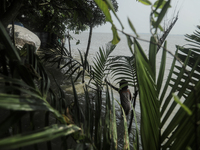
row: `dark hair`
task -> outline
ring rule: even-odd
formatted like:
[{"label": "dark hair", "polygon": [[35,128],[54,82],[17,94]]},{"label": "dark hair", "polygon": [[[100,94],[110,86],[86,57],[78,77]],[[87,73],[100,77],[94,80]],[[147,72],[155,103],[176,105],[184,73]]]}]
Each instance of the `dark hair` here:
[{"label": "dark hair", "polygon": [[122,90],[126,90],[128,87],[128,82],[124,79],[122,79],[119,83],[120,87],[123,86],[125,87],[122,87],[121,91]]}]

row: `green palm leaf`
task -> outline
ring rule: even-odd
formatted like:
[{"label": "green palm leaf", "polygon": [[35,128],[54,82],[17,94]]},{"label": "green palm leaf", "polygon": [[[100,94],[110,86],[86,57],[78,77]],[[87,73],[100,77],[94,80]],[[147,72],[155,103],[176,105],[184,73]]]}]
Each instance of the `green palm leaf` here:
[{"label": "green palm leaf", "polygon": [[159,128],[160,124],[159,119],[160,118],[159,107],[157,88],[154,79],[154,74],[149,62],[147,58],[145,58],[145,55],[141,47],[137,41],[136,39],[134,42],[135,57],[137,77],[139,90],[139,94],[141,110],[141,136],[143,145],[143,149],[159,149],[159,132],[160,132]]},{"label": "green palm leaf", "polygon": [[121,22],[115,12],[111,3],[109,3],[111,2],[107,0],[105,1],[99,0],[95,0],[96,3],[101,10],[102,10],[106,17],[106,20],[110,22],[112,24],[112,28],[113,36],[112,44],[116,45],[120,40],[119,36],[118,35],[117,30],[114,24],[113,23],[113,19],[112,21],[111,15],[109,10],[110,8],[118,20],[123,30],[123,28],[124,28]]},{"label": "green palm leaf", "polygon": [[113,81],[119,81],[123,79],[126,79],[128,81],[129,85],[135,87],[135,89],[137,85],[136,74],[136,70],[135,65],[134,56],[130,57],[126,56],[118,56],[111,58],[109,61],[111,62],[109,66],[111,69],[111,73],[112,77],[115,77],[115,80]]},{"label": "green palm leaf", "polygon": [[[163,100],[163,106],[161,112],[162,116],[162,120],[161,125],[163,129],[163,132],[161,136],[161,143],[166,143],[163,145],[163,149],[171,148],[172,149],[178,149],[176,148],[182,149],[188,146],[195,148],[196,138],[198,139],[198,127],[193,124],[190,120],[200,120],[197,116],[197,106],[199,94],[198,85],[199,87],[199,81],[196,80],[196,78],[199,78],[199,69],[198,69],[200,61],[200,57],[199,53],[197,53],[191,48],[185,48],[177,46],[177,52],[176,54],[184,63],[183,67],[179,65],[177,60],[174,60],[170,73],[171,74],[168,78],[168,85],[172,86],[172,90],[164,102]],[[190,116],[186,113],[184,109],[177,104],[172,98],[172,92],[176,92],[182,103],[186,106],[192,111],[192,115]],[[180,140],[180,137],[183,137],[184,134],[184,138]],[[169,80],[173,81],[169,84]]]},{"label": "green palm leaf", "polygon": [[124,141],[123,150],[130,150],[129,139],[128,133],[127,120],[125,116],[126,116],[123,108],[119,102],[119,101],[116,100],[120,107],[121,107],[122,111],[124,124],[123,123],[125,131],[124,132]]},{"label": "green palm leaf", "polygon": [[108,58],[112,51],[114,50],[115,46],[110,43],[108,43],[106,47],[106,50],[99,48],[99,52],[97,53],[97,57],[95,57],[95,62],[93,63],[94,65],[92,68],[93,72],[92,70],[91,74],[93,77],[94,82],[93,83],[97,88],[97,86],[101,87],[103,83],[103,79],[105,76],[105,72],[107,68],[106,63],[108,62]]},{"label": "green palm leaf", "polygon": [[114,145],[113,144],[113,149],[117,150],[117,126],[116,121],[115,106],[115,101],[113,96],[113,92],[111,89],[111,93],[112,107],[112,118],[111,116],[112,123],[111,124],[112,128],[111,132]]},{"label": "green palm leaf", "polygon": [[17,51],[17,50],[12,43],[8,34],[6,31],[6,30],[0,20],[0,38],[2,42],[5,46],[7,48],[6,53],[6,54],[9,58],[14,60],[21,61],[21,59]]},{"label": "green palm leaf", "polygon": [[110,125],[112,124],[111,121],[111,102],[109,92],[108,87],[107,85],[106,96],[106,106],[105,119],[104,124],[103,137],[104,141],[103,139],[103,149],[110,149],[111,145],[111,134],[112,130],[109,129],[113,126]]},{"label": "green palm leaf", "polygon": [[19,111],[39,111],[37,110],[49,111],[53,113],[62,123],[65,123],[65,121],[61,114],[46,102],[47,101],[35,99],[29,97],[6,94],[0,94],[0,100],[1,102],[0,107],[4,109]]},{"label": "green palm leaf", "polygon": [[15,136],[3,139],[1,139],[0,144],[0,148],[3,149],[12,149],[21,147],[34,144],[37,143],[48,141],[59,137],[70,135],[80,130],[81,129],[74,125],[51,125],[53,126],[46,127],[42,129],[37,130],[32,132],[21,135],[15,135]]},{"label": "green palm leaf", "polygon": [[199,29],[197,30],[195,30],[194,34],[190,35],[186,34],[185,37],[186,35],[186,41],[190,42],[192,44],[189,44],[190,46],[198,48],[199,51],[200,45],[200,32],[198,30],[200,30],[200,26],[198,24],[197,28]]}]

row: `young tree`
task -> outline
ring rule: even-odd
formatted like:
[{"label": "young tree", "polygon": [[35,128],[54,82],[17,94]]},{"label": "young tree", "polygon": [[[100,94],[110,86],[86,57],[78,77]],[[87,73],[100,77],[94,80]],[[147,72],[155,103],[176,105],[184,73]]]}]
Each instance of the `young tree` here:
[{"label": "young tree", "polygon": [[[88,0],[87,3],[89,9],[90,7],[91,15],[92,13],[91,17],[86,18],[77,20],[77,21],[69,21],[72,22],[76,24],[72,25],[74,24],[68,25],[68,29],[72,30],[76,30],[77,29],[76,26],[78,20],[79,21],[81,22],[77,24],[81,24],[83,26],[88,26],[89,28],[89,33],[88,42],[85,55],[85,62],[83,68],[86,69],[86,67],[87,57],[89,52],[91,41],[92,35],[92,31],[94,27],[99,26],[106,23],[106,18],[103,12],[97,5],[93,0]],[[111,0],[113,6],[115,11],[119,10],[118,9],[118,4],[116,0]],[[83,74],[83,78],[82,82],[84,82],[84,71]]]}]

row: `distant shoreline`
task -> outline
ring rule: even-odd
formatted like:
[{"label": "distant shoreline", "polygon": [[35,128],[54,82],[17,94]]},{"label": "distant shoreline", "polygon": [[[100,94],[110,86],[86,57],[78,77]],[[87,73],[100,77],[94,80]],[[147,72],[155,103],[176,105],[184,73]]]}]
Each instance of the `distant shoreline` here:
[{"label": "distant shoreline", "polygon": [[[112,32],[93,32],[95,35],[95,33],[104,34],[112,34]],[[184,36],[184,34],[170,34],[169,32],[169,37],[170,35],[177,36]],[[138,33],[140,35],[142,34],[145,35],[143,34],[148,35],[152,35],[149,33]],[[83,33],[89,33],[89,31],[83,31],[85,32],[80,32]],[[120,35],[122,35],[122,33],[117,33]],[[134,33],[130,33],[128,34],[132,34]],[[160,35],[159,33],[158,35]]]}]

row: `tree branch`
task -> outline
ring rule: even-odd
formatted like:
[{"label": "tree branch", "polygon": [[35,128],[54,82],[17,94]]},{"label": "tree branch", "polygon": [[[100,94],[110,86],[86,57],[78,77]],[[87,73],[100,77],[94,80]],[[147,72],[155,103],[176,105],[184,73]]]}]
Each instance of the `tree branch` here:
[{"label": "tree branch", "polygon": [[11,6],[7,8],[5,13],[4,13],[0,19],[4,26],[6,28],[8,24],[12,22],[16,17],[18,15],[19,11],[23,5],[23,0],[16,0],[12,2]]},{"label": "tree branch", "polygon": [[118,92],[119,92],[119,88],[118,88],[114,86],[110,83],[108,82],[106,78],[105,77],[105,82],[111,87]]}]

